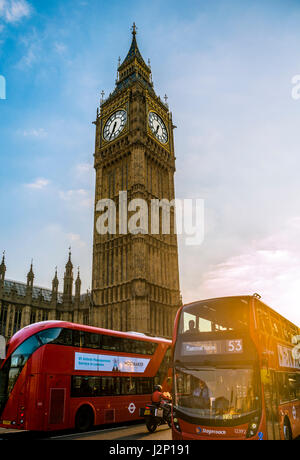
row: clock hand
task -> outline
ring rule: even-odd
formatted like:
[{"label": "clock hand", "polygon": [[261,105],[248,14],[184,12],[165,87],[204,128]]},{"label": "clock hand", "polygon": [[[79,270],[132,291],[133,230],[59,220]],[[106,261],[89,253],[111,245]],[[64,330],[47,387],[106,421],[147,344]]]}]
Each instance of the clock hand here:
[{"label": "clock hand", "polygon": [[111,131],[110,140],[111,138],[114,133],[117,123],[118,122],[115,122],[113,128],[112,133]]},{"label": "clock hand", "polygon": [[155,135],[159,134],[158,133],[159,127],[161,126],[158,125],[156,130]]}]

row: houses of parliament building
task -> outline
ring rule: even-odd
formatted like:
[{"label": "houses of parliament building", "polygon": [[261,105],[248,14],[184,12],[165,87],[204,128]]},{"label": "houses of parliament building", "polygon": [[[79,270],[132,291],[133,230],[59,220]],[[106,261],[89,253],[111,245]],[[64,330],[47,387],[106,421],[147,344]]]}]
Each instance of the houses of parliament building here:
[{"label": "houses of parliament building", "polygon": [[[71,251],[66,265],[63,289],[59,290],[59,284],[56,272],[52,282],[52,290],[34,286],[34,272],[31,264],[26,283],[6,280],[6,262],[4,254],[0,268],[0,335],[4,335],[7,339],[20,329],[31,323],[48,320],[61,320],[121,331],[134,331],[154,336],[171,337],[175,315],[181,304],[179,280],[177,235],[175,231],[164,235],[161,228],[154,234],[143,232],[128,233],[119,228],[115,234],[100,234],[97,230],[97,221],[100,214],[97,207],[99,201],[109,199],[115,203],[117,215],[121,212],[119,198],[121,192],[126,192],[128,201],[141,200],[150,204],[151,200],[175,200],[174,176],[175,172],[175,160],[172,115],[166,102],[155,94],[150,63],[146,64],[139,50],[136,38],[137,31],[134,23],[132,30],[132,42],[128,53],[123,62],[119,61],[118,76],[114,90],[105,100],[102,96],[95,123],[96,133],[94,163],[96,173],[92,282],[92,291],[82,295],[80,273],[74,281]],[[175,209],[171,209],[171,224],[175,219]]]}]

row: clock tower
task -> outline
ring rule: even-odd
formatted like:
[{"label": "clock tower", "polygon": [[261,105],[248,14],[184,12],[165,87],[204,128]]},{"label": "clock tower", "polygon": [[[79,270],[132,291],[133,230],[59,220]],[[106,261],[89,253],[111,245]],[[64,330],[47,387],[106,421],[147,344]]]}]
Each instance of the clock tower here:
[{"label": "clock tower", "polygon": [[[150,63],[146,64],[138,48],[136,37],[136,27],[134,23],[132,30],[132,42],[128,53],[123,63],[119,62],[118,75],[115,89],[107,99],[101,98],[100,110],[97,108],[95,155],[96,182],[92,288],[93,294],[93,307],[91,313],[91,324],[100,327],[123,331],[134,331],[156,336],[172,337],[175,315],[181,303],[179,280],[177,236],[174,231],[175,211],[173,206],[169,206],[170,232],[163,231],[161,207],[159,210],[159,223],[154,232],[151,226],[151,202],[173,201],[175,197],[174,183],[175,163],[172,116],[167,105],[156,94],[153,87]],[[143,210],[148,209],[145,225],[141,225],[142,217],[135,219],[139,229],[131,232],[127,222],[140,210],[136,203],[144,203]],[[103,217],[105,210],[107,216],[116,219],[107,228],[107,232],[99,231],[99,218]],[[109,203],[106,208],[98,203]]]}]

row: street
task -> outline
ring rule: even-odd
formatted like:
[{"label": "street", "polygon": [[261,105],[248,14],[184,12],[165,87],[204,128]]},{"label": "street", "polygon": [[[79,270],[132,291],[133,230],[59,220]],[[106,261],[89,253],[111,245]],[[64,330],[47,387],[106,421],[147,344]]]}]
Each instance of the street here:
[{"label": "street", "polygon": [[172,439],[171,429],[166,425],[159,427],[155,433],[149,433],[144,423],[131,425],[105,428],[105,429],[98,428],[100,429],[84,433],[73,433],[75,432],[67,433],[62,432],[56,433],[40,434],[0,429],[0,440],[2,439],[13,440],[19,438],[27,439],[52,440],[87,440],[122,441],[132,440],[171,441]]}]

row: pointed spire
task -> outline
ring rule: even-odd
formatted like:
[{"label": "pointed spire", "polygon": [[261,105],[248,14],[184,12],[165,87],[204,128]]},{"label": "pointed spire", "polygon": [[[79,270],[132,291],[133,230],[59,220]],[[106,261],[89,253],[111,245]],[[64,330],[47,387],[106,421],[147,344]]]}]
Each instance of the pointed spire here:
[{"label": "pointed spire", "polygon": [[0,268],[2,274],[2,271],[6,271],[5,258],[5,251],[3,251],[3,253],[2,262]]},{"label": "pointed spire", "polygon": [[68,261],[66,265],[66,275],[67,273],[69,274],[71,273],[73,269],[73,265],[71,259],[72,256],[71,247],[69,247],[69,257]]},{"label": "pointed spire", "polygon": [[119,72],[123,70],[125,66],[130,63],[136,59],[146,72],[149,74],[151,73],[151,69],[147,66],[140,52],[138,47],[136,38],[137,32],[137,28],[135,23],[133,23],[133,25],[131,29],[132,31],[132,36],[133,36],[131,45],[128,53],[125,59],[121,65],[119,67]]},{"label": "pointed spire", "polygon": [[31,262],[30,271],[28,272],[27,279],[29,281],[33,281],[34,277],[33,266],[33,258]]},{"label": "pointed spire", "polygon": [[33,259],[31,262],[30,270],[27,275],[27,288],[26,292],[27,296],[32,296],[33,288],[34,278],[35,278],[33,270]]},{"label": "pointed spire", "polygon": [[80,267],[78,267],[78,274],[77,278],[75,282],[75,296],[76,298],[80,298],[81,288],[80,270]]},{"label": "pointed spire", "polygon": [[69,257],[68,261],[66,265],[66,269],[64,279],[64,287],[63,300],[64,304],[70,306],[72,303],[73,280],[73,265],[71,259],[72,254],[71,253],[71,246],[69,249]]},{"label": "pointed spire", "polygon": [[59,284],[58,275],[58,270],[56,266],[55,271],[55,276],[52,281],[52,284],[53,290],[57,290]]},{"label": "pointed spire", "polygon": [[58,273],[57,266],[55,269],[55,276],[52,281],[52,304],[54,304],[54,306],[57,302],[58,296],[58,285],[59,287]]},{"label": "pointed spire", "polygon": [[3,281],[4,281],[5,277],[6,270],[5,259],[5,251],[3,251],[2,264],[1,262],[0,269],[0,280]]}]

